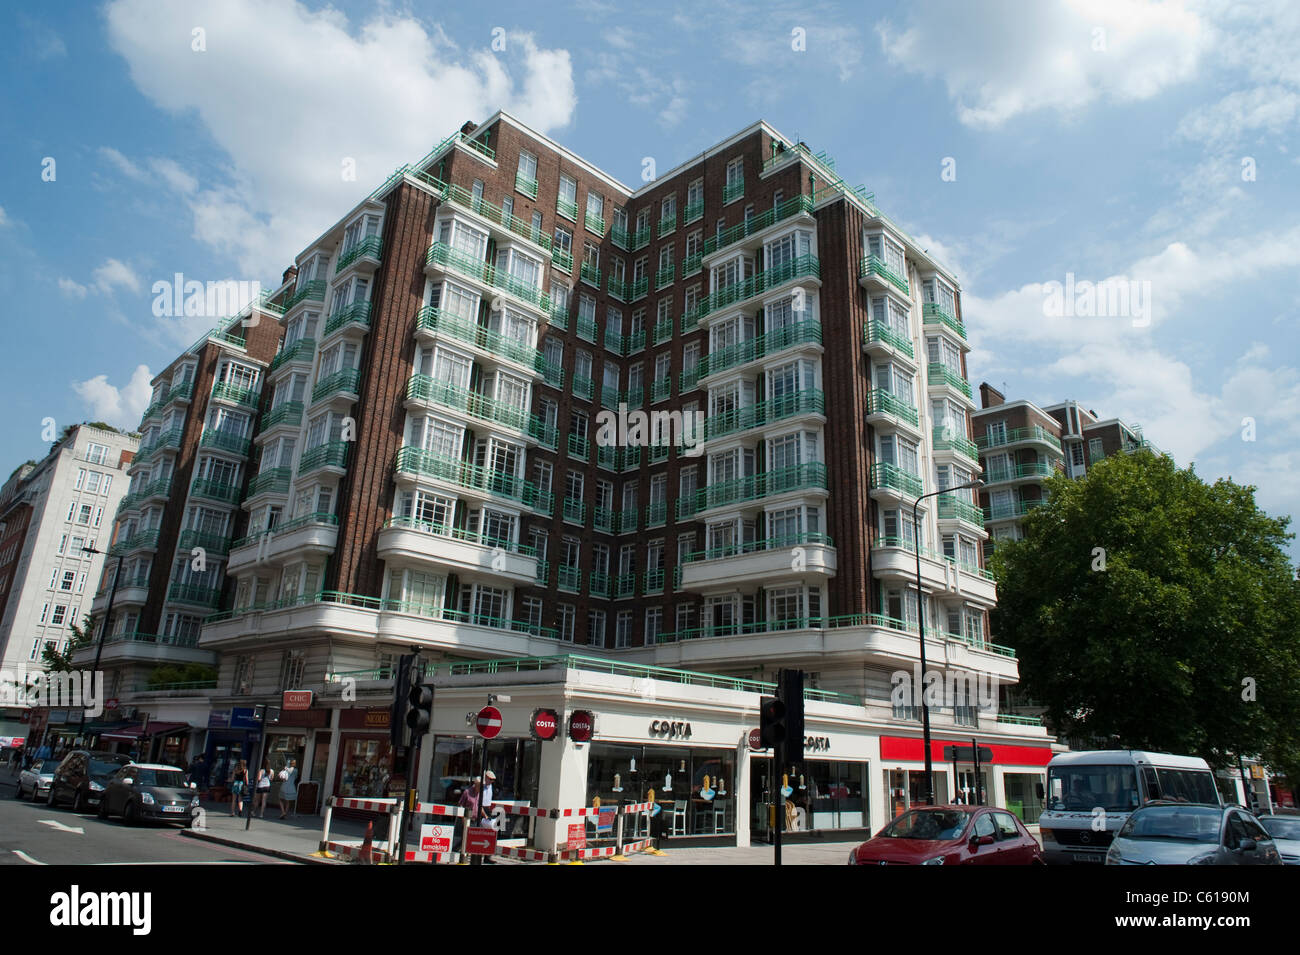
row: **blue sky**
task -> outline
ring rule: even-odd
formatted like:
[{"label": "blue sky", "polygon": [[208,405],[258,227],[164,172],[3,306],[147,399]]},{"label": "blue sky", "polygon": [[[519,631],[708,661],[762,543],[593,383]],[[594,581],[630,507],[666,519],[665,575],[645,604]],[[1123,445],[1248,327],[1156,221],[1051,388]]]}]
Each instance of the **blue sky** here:
[{"label": "blue sky", "polygon": [[[7,307],[0,444],[13,464],[44,452],[40,421],[100,418],[131,427],[147,402],[147,380],[213,320],[154,316],[151,285],[178,272],[202,282],[232,278],[274,285],[291,258],[398,165],[416,158],[463,122],[506,108],[629,184],[649,155],[663,171],[760,117],[836,157],[841,176],[874,192],[879,206],[959,275],[972,339],[971,376],[1043,404],[1073,396],[1106,417],[1120,416],[1208,479],[1224,475],[1259,486],[1259,502],[1272,513],[1300,514],[1300,313],[1292,287],[1300,260],[1300,6],[1284,2],[1111,2],[838,4],[694,5],[349,3],[231,0],[215,3],[118,0],[13,10],[0,39],[7,92],[0,105],[0,289]],[[1045,285],[1075,280],[1125,280],[1150,291],[1150,322],[1130,317],[1052,317],[1044,313]],[[356,181],[343,180],[343,159],[355,160]]]}]

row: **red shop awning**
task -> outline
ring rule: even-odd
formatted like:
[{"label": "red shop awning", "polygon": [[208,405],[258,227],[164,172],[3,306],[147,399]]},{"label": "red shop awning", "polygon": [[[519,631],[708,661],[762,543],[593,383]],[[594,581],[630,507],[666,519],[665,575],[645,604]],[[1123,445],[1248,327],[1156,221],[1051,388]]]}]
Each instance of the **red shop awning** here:
[{"label": "red shop awning", "polygon": [[[989,747],[993,754],[992,763],[999,765],[1046,766],[1054,755],[1050,747],[992,743],[979,739],[979,745]],[[880,737],[881,761],[920,762],[924,761],[924,747],[922,738],[884,736]],[[943,747],[947,745],[970,746],[971,737],[954,739],[931,739],[932,761],[944,763]]]}]

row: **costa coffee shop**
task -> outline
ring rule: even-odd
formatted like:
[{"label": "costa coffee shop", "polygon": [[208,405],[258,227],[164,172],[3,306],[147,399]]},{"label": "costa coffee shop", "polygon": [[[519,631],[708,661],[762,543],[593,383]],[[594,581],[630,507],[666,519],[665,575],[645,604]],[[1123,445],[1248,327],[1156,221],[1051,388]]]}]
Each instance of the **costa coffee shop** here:
[{"label": "costa coffee shop", "polygon": [[[777,778],[769,754],[750,749],[750,732],[758,726],[760,697],[771,692],[769,686],[744,680],[649,667],[583,669],[581,659],[493,661],[437,669],[431,745],[422,746],[417,779],[422,797],[442,801],[455,782],[476,773],[482,741],[476,739],[473,715],[495,697],[501,716],[501,735],[487,744],[488,764],[498,776],[493,796],[554,808],[654,801],[666,836],[680,844],[748,844],[768,838],[774,819],[769,806],[777,785],[789,787],[787,828],[821,837],[856,839],[883,826],[895,812],[891,786],[895,772],[914,773],[920,756],[920,724],[895,720],[890,705],[839,697],[805,702],[805,763],[803,776]],[[981,719],[980,744],[996,746],[985,802],[1005,806],[1014,776],[1040,778],[1053,743],[1042,728]],[[538,709],[554,709],[560,716],[560,733],[550,741],[536,739],[529,724]],[[564,843],[571,820],[537,820],[538,842]],[[576,743],[567,732],[574,712],[594,715],[590,740]],[[609,836],[613,818],[589,817],[587,839]],[[969,727],[941,735],[942,717],[937,716],[936,741],[942,735],[970,743]],[[935,776],[948,778],[941,749]]]}]

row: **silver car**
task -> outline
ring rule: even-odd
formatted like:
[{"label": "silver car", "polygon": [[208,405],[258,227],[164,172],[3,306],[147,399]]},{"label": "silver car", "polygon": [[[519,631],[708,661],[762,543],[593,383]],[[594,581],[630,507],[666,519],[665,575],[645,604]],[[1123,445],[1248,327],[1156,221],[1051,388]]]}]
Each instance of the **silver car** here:
[{"label": "silver car", "polygon": [[29,768],[23,770],[19,776],[15,797],[20,800],[29,796],[34,800],[47,798],[57,761],[35,760]]},{"label": "silver car", "polygon": [[1273,840],[1252,814],[1239,807],[1173,802],[1151,802],[1132,813],[1116,835],[1106,854],[1105,865],[1282,865],[1282,858]]},{"label": "silver car", "polygon": [[1300,865],[1300,815],[1263,814],[1257,817],[1261,825],[1271,836],[1281,854],[1284,864],[1293,865]]}]

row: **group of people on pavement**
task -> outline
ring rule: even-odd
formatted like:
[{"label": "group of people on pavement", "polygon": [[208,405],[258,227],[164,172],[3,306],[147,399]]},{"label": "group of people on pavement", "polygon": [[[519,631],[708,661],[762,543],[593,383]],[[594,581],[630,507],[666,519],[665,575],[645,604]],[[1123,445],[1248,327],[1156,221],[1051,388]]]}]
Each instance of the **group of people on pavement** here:
[{"label": "group of people on pavement", "polygon": [[[271,792],[273,780],[279,780],[278,802],[281,820],[295,815],[299,773],[295,759],[289,759],[283,768],[277,773],[272,770],[269,760],[263,760],[255,778],[251,780],[247,762],[240,758],[232,768],[227,779],[230,796],[230,816],[244,815],[245,798],[251,799],[251,810],[259,818],[264,818],[266,804]],[[207,790],[212,772],[205,754],[199,753],[190,764],[186,780],[193,782],[201,790]]]}]

